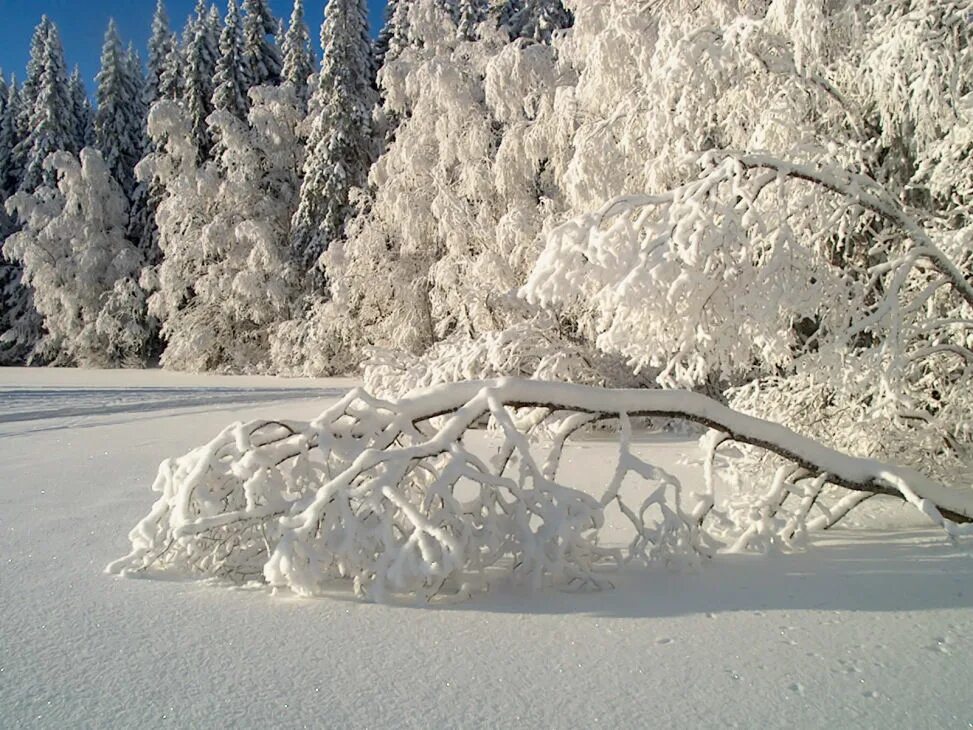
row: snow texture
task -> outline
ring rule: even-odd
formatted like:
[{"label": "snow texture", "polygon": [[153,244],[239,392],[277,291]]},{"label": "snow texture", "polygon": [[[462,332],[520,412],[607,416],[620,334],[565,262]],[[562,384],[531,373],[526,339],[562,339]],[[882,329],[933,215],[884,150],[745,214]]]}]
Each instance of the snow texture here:
[{"label": "snow texture", "polygon": [[[719,567],[673,572],[658,563],[613,575],[614,589],[583,595],[550,590],[529,594],[508,585],[463,604],[424,609],[355,602],[339,585],[325,600],[279,600],[261,591],[227,591],[185,582],[110,580],[101,567],[125,548],[124,529],[143,515],[149,475],[161,459],[203,442],[229,420],[309,420],[348,390],[349,382],[186,376],[159,372],[98,372],[49,369],[1,371],[0,414],[13,396],[19,412],[46,411],[46,418],[0,422],[0,725],[5,727],[150,726],[199,727],[214,723],[259,726],[391,726],[561,727],[565,726],[674,727],[964,727],[973,720],[969,699],[973,626],[973,567],[968,554],[922,528],[859,532],[836,528],[814,538],[814,551],[773,557],[721,555]],[[682,437],[655,436],[633,440],[634,452],[690,483],[701,478],[702,453]],[[562,466],[577,476],[576,485],[602,478],[617,445],[595,437],[581,441]],[[158,411],[140,412],[140,400],[156,388],[166,390],[171,405]],[[236,404],[211,405],[215,390],[238,393]],[[98,413],[99,404],[129,402],[130,410]],[[264,404],[248,398],[276,394],[282,402]]]}]

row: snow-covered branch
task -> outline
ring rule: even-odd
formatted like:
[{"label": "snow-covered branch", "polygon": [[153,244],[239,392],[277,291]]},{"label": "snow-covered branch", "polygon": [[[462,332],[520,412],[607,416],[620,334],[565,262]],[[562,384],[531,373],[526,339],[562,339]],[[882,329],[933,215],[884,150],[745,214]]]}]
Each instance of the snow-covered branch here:
[{"label": "snow-covered branch", "polygon": [[[973,490],[945,487],[913,471],[841,454],[772,423],[737,413],[700,394],[675,391],[615,390],[539,381],[507,379],[451,384],[420,392],[392,403],[355,390],[312,423],[261,421],[231,426],[205,446],[162,464],[154,488],[162,494],[149,514],[131,533],[132,552],[107,569],[122,574],[169,571],[241,581],[260,580],[305,596],[323,591],[337,578],[351,578],[359,594],[380,601],[401,593],[427,600],[441,594],[465,594],[485,586],[489,577],[506,575],[536,588],[549,583],[600,586],[599,568],[633,561],[698,559],[723,543],[704,527],[711,514],[725,523],[726,517],[713,509],[713,458],[708,462],[705,490],[692,504],[679,479],[636,455],[631,448],[632,418],[644,416],[679,418],[709,426],[722,435],[708,438],[711,454],[729,439],[766,449],[789,460],[756,515],[737,522],[727,547],[741,550],[764,531],[785,498],[810,479],[800,510],[779,529],[783,539],[813,527],[828,527],[872,493],[891,494],[908,501],[954,537],[968,531],[957,523],[973,521]],[[561,455],[571,435],[595,420],[619,419],[619,450],[614,474],[600,493],[568,487],[562,473]],[[616,505],[634,532],[626,548],[604,546],[599,538],[608,505]],[[822,486],[829,481],[861,494],[811,514]],[[487,419],[501,439],[492,459],[477,449],[471,435]],[[553,441],[530,438],[544,425],[555,428]],[[639,489],[632,495],[630,474],[638,477]]]}]

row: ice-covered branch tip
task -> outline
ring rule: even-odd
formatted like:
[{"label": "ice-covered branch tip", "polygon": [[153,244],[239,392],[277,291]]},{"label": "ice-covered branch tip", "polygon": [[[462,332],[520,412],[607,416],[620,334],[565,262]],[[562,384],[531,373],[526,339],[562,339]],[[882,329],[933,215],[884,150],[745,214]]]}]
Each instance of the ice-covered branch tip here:
[{"label": "ice-covered branch tip", "polygon": [[[132,553],[107,568],[119,574],[168,571],[242,581],[260,580],[305,596],[322,592],[337,578],[353,579],[357,593],[379,601],[400,593],[426,599],[445,593],[466,594],[485,585],[487,577],[507,575],[535,587],[553,582],[578,586],[599,585],[598,568],[633,561],[695,559],[720,547],[747,548],[755,536],[767,533],[788,493],[802,496],[801,510],[774,530],[785,544],[810,527],[828,527],[871,493],[893,494],[907,500],[954,536],[964,530],[955,523],[973,519],[973,491],[951,489],[908,470],[843,455],[774,424],[737,413],[704,396],[690,392],[604,389],[548,382],[506,379],[452,384],[418,392],[395,403],[378,400],[361,391],[352,392],[312,423],[261,421],[232,425],[207,445],[163,463],[153,489],[162,493],[149,514],[131,533]],[[713,461],[707,466],[706,491],[696,504],[689,504],[678,479],[631,450],[632,417],[663,416],[705,424],[723,434],[710,444],[734,440],[768,449],[792,462],[776,479],[771,495],[754,507],[761,514],[718,536],[705,525],[713,510]],[[568,487],[560,477],[563,450],[570,436],[593,421],[615,417],[620,423],[616,469],[600,495]],[[607,507],[615,505],[630,525],[631,541],[626,548],[609,548],[599,539]],[[839,502],[814,520],[808,518],[826,481],[862,494]],[[492,459],[477,453],[466,437],[489,420],[501,439]],[[641,492],[632,495],[632,474]],[[530,438],[542,430],[549,440]]]}]

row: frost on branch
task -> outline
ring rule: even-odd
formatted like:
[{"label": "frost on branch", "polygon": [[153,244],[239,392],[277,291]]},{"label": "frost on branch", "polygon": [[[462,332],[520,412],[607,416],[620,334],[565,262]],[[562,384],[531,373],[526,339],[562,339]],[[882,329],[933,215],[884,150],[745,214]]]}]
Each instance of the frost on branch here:
[{"label": "frost on branch", "polygon": [[616,387],[636,387],[648,384],[650,378],[634,376],[622,357],[606,355],[572,337],[554,317],[540,315],[498,331],[484,333],[473,338],[460,331],[432,346],[422,357],[405,352],[373,349],[363,367],[365,387],[369,392],[384,398],[394,398],[419,389],[467,380],[486,380],[502,377],[514,377]]},{"label": "frost on branch", "polygon": [[[964,271],[969,270],[969,230],[951,231],[905,205],[875,179],[828,163],[804,164],[761,154],[709,153],[700,157],[702,171],[696,180],[658,195],[624,195],[553,230],[523,291],[531,301],[578,321],[583,334],[603,352],[625,356],[636,368],[657,367],[662,386],[688,388],[716,375],[725,383],[747,384],[727,393],[736,407],[792,426],[804,434],[838,446],[852,445],[858,454],[916,466],[948,482],[968,472],[973,459],[972,339],[973,290]],[[854,232],[862,226],[882,232],[866,247]],[[836,232],[848,240],[836,244]]]},{"label": "frost on branch", "polygon": [[[722,546],[740,550],[759,546],[760,540],[793,544],[810,528],[830,526],[869,494],[882,493],[904,498],[955,537],[969,529],[956,523],[973,518],[973,492],[944,487],[912,471],[840,454],[776,425],[737,413],[701,395],[682,391],[615,390],[537,381],[507,380],[453,384],[421,392],[393,403],[354,391],[312,423],[261,421],[231,426],[205,446],[162,464],[154,489],[162,494],[147,517],[131,533],[132,553],[107,568],[119,574],[170,572],[245,582],[257,579],[304,596],[321,593],[338,578],[351,579],[358,595],[379,601],[403,594],[426,600],[440,594],[466,594],[501,576],[535,587],[551,584],[598,587],[602,569],[636,561],[697,559]],[[709,438],[711,456],[720,444],[733,440],[770,450],[793,464],[780,472],[769,494],[746,510],[714,510],[714,457],[706,469],[705,492],[692,503],[677,478],[640,458],[631,450],[632,418],[656,416],[682,418],[718,429]],[[606,486],[569,487],[560,461],[571,434],[602,418],[620,421],[618,458]],[[617,509],[630,526],[631,541],[623,548],[604,544],[599,540],[608,506]],[[472,430],[488,418],[503,437],[492,455],[478,454]],[[827,481],[846,488],[850,496],[834,505],[816,505],[820,490]],[[553,423],[555,434],[550,441],[531,440],[531,434]],[[791,493],[801,497],[798,509],[780,510]]]}]

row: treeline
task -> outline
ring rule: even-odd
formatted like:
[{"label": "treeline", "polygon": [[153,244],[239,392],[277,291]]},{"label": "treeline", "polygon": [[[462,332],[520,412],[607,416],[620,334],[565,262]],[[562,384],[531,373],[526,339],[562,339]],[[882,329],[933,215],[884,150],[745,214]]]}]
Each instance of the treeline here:
[{"label": "treeline", "polygon": [[[172,31],[163,0],[158,0],[146,59],[121,39],[113,21],[106,31],[93,108],[77,68],[69,74],[57,27],[45,16],[35,30],[24,80],[0,73],[0,211],[0,363],[138,367],[160,359],[164,366],[194,370],[271,371],[306,369],[307,359],[299,349],[312,311],[331,299],[334,284],[321,255],[345,237],[350,219],[368,210],[368,170],[394,139],[400,118],[383,112],[381,74],[405,53],[426,43],[411,27],[432,21],[456,41],[475,42],[481,32],[545,44],[572,19],[559,0],[436,0],[429,6],[416,0],[392,0],[378,40],[370,40],[365,0],[329,0],[321,30],[323,61],[315,59],[302,0],[296,0],[288,23],[273,16],[266,0],[230,0],[224,12],[202,0],[179,33]],[[348,350],[318,371],[351,368],[357,355]]]}]

